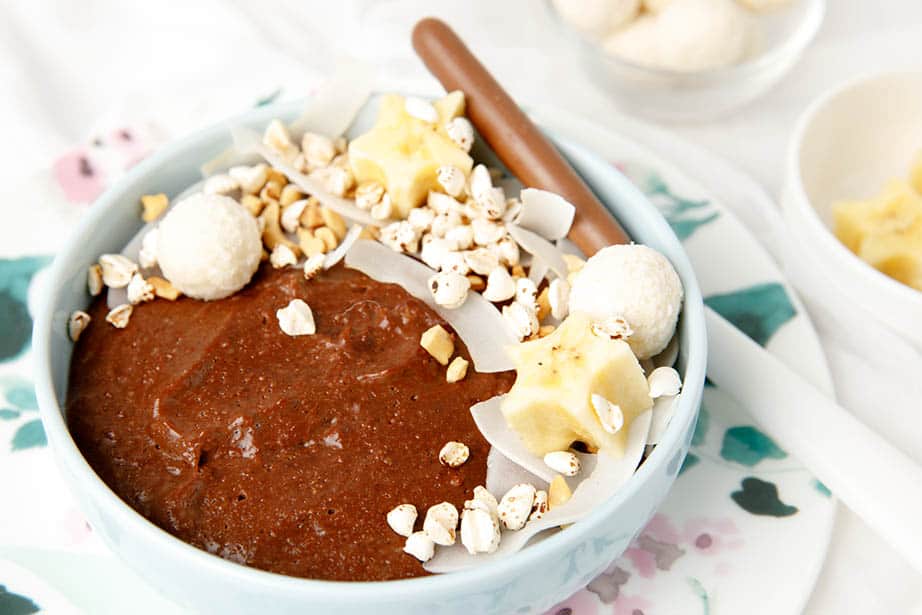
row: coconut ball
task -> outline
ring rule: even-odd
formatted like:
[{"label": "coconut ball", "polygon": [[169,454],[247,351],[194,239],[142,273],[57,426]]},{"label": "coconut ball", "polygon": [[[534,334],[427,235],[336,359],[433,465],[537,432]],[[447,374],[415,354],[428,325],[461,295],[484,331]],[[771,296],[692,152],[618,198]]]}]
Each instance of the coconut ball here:
[{"label": "coconut ball", "polygon": [[564,20],[578,29],[586,32],[595,36],[602,36],[628,23],[636,17],[640,8],[641,0],[553,0],[554,7]]},{"label": "coconut ball", "polygon": [[158,261],[165,278],[185,295],[202,300],[213,300],[226,297],[239,290],[248,283],[259,266],[262,249],[261,234],[256,219],[238,202],[228,196],[209,194],[194,194],[177,203],[159,223],[157,246]]},{"label": "coconut ball", "polygon": [[597,322],[612,317],[623,317],[634,333],[626,340],[639,360],[649,358],[661,352],[673,337],[684,294],[680,278],[667,258],[658,252],[646,246],[632,244],[606,247],[590,258],[573,279],[569,301],[569,312],[584,312]]},{"label": "coconut ball", "polygon": [[693,72],[729,66],[739,63],[750,50],[753,37],[753,25],[749,14],[733,0],[671,0],[660,6],[657,12],[645,14],[626,27],[614,32],[606,38],[603,44],[606,51],[616,56],[639,65],[682,72]]}]

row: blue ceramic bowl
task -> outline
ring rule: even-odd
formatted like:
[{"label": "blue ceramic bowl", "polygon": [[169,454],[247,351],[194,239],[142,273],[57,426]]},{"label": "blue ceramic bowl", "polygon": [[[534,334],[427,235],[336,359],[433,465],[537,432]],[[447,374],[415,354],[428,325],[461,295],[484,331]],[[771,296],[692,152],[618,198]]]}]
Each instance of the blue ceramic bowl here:
[{"label": "blue ceramic bowl", "polygon": [[[125,562],[176,603],[203,612],[228,613],[433,614],[476,614],[540,613],[585,585],[626,549],[665,498],[687,452],[702,395],[706,358],[706,339],[702,299],[691,266],[675,234],[650,202],[609,163],[560,137],[556,143],[635,239],[660,251],[670,258],[685,285],[685,300],[680,325],[680,365],[685,389],[674,418],[658,446],[622,489],[580,522],[503,560],[458,573],[397,581],[348,583],[301,579],[270,573],[229,562],[191,546],[153,525],[117,497],[88,465],[68,432],[63,412],[72,347],[65,331],[69,313],[88,306],[85,269],[103,253],[117,252],[140,227],[137,204],[142,194],[162,192],[175,195],[199,179],[198,166],[230,145],[230,127],[241,124],[260,129],[273,117],[293,119],[303,106],[299,103],[258,109],[169,145],[137,166],[98,199],[55,260],[36,318],[34,333],[35,382],[45,430],[60,467],[94,529]],[[377,110],[373,100],[352,127],[358,133],[371,124]]]}]

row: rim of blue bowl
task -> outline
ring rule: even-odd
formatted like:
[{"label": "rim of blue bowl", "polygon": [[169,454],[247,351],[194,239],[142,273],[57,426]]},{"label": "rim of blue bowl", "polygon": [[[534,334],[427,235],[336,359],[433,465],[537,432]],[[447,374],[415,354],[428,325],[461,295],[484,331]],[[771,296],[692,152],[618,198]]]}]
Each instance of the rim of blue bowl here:
[{"label": "rim of blue bowl", "polygon": [[304,100],[269,105],[243,113],[174,141],[139,163],[107,189],[90,208],[55,259],[38,303],[33,336],[33,355],[36,391],[44,427],[55,454],[86,486],[86,495],[99,504],[128,531],[149,534],[148,541],[158,541],[161,547],[219,576],[308,598],[329,596],[334,592],[343,604],[373,603],[383,599],[405,597],[410,591],[456,593],[475,587],[479,583],[538,566],[564,551],[614,514],[620,506],[634,495],[643,483],[661,467],[671,462],[670,452],[681,448],[683,443],[678,441],[684,424],[695,419],[704,383],[707,347],[703,300],[693,270],[682,245],[660,213],[636,187],[614,167],[589,150],[542,128],[566,154],[577,154],[607,168],[611,180],[618,184],[620,198],[644,207],[647,213],[646,230],[662,243],[674,243],[680,250],[669,258],[680,272],[685,290],[683,321],[691,340],[686,355],[684,390],[672,421],[658,444],[638,469],[619,490],[584,518],[567,529],[502,559],[452,573],[388,581],[334,581],[293,577],[234,563],[209,553],[183,541],[157,526],[128,505],[95,473],[74,442],[67,427],[63,410],[55,392],[50,366],[51,337],[61,281],[70,262],[79,257],[81,238],[104,227],[108,211],[119,206],[127,187],[198,143],[229,135],[230,126],[265,123],[276,117],[290,117],[305,107]]}]

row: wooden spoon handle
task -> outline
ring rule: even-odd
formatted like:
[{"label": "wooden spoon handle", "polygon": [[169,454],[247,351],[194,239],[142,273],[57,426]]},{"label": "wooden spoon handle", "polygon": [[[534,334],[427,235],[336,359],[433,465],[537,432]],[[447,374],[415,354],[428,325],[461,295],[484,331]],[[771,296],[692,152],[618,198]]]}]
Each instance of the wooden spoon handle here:
[{"label": "wooden spoon handle", "polygon": [[576,206],[576,215],[569,236],[588,256],[606,245],[628,243],[629,238],[623,229],[570,165],[476,58],[448,25],[438,19],[426,18],[417,23],[412,34],[413,46],[432,74],[440,81],[447,91],[461,90],[466,96],[468,116],[478,131],[512,173],[527,186],[547,190],[561,195]]}]

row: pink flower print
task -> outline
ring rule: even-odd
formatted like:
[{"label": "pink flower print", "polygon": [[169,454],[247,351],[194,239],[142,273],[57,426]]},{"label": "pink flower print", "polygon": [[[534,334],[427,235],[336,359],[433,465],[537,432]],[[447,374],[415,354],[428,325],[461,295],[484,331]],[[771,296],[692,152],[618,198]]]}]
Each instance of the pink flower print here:
[{"label": "pink flower print", "polygon": [[612,615],[651,615],[652,602],[640,596],[631,596],[621,595],[615,602],[613,606]]},{"label": "pink flower print", "polygon": [[598,602],[593,594],[585,590],[580,590],[569,598],[549,609],[544,615],[595,615],[598,611]]},{"label": "pink flower print", "polygon": [[651,520],[639,536],[625,553],[625,557],[629,559],[641,577],[650,578],[654,576],[657,570],[668,571],[676,560],[680,558],[686,552],[677,546],[682,540],[682,536],[675,526],[665,515],[657,514]]},{"label": "pink flower print", "polygon": [[680,542],[681,538],[680,532],[670,520],[669,518],[662,514],[655,514],[641,533],[649,535],[658,541],[676,544]]},{"label": "pink flower print", "polygon": [[104,189],[128,169],[150,153],[154,139],[149,129],[125,127],[111,131],[104,137],[93,138],[89,144],[69,151],[55,161],[52,167],[53,175],[63,191],[66,199],[73,203],[87,203],[96,199]]},{"label": "pink flower print", "polygon": [[742,546],[743,540],[739,535],[739,530],[731,519],[727,518],[717,519],[709,519],[699,518],[690,520],[685,524],[683,534],[683,542],[696,552],[711,556],[719,554],[730,549],[736,549]]}]

